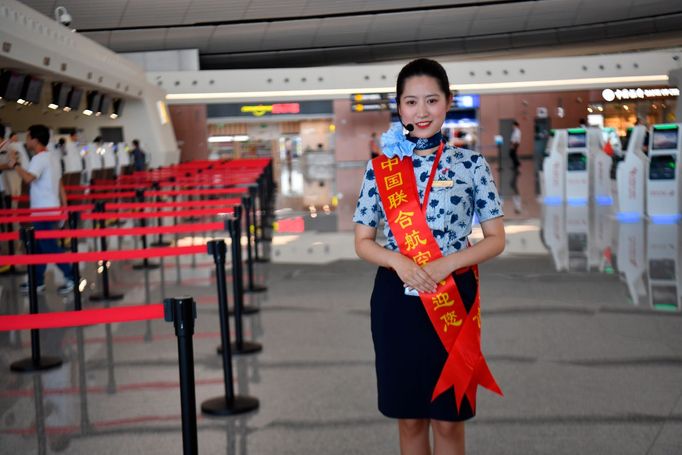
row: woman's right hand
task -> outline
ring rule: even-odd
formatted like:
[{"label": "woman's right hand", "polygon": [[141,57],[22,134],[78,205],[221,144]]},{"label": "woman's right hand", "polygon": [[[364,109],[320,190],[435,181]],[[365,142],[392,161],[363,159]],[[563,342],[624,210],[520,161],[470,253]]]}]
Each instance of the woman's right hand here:
[{"label": "woman's right hand", "polygon": [[405,285],[415,289],[420,292],[432,293],[436,291],[437,283],[422,267],[418,265],[411,259],[397,252],[396,255],[392,262],[392,267],[396,272]]}]

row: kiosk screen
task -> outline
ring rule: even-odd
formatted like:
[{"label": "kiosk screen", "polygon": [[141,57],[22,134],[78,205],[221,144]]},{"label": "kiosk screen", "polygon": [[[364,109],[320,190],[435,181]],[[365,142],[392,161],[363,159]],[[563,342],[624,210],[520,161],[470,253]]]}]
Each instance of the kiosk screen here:
[{"label": "kiosk screen", "polygon": [[655,155],[650,158],[649,180],[675,180],[676,162],[676,156],[669,154],[663,155]]},{"label": "kiosk screen", "polygon": [[678,149],[678,128],[664,129],[658,129],[654,128],[653,132],[652,141],[652,150],[661,150]]},{"label": "kiosk screen", "polygon": [[568,161],[568,165],[567,170],[570,171],[587,171],[587,157],[584,153],[580,152],[571,152],[573,153],[568,153],[567,157]]},{"label": "kiosk screen", "polygon": [[568,145],[567,143],[568,148],[586,148],[587,145],[586,134],[585,132],[575,133],[569,132],[568,135]]},{"label": "kiosk screen", "polygon": [[677,286],[651,286],[651,294],[652,302],[654,306],[668,307],[677,307]]}]

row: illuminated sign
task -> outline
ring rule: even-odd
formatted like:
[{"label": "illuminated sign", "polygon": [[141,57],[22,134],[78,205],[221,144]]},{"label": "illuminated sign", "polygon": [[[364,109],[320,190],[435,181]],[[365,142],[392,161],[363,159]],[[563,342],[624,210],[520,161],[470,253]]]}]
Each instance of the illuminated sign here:
[{"label": "illuminated sign", "polygon": [[677,88],[667,88],[645,89],[640,88],[632,89],[624,89],[626,88],[614,90],[610,89],[606,89],[602,91],[602,96],[604,100],[608,102],[616,100],[630,100],[654,98],[667,97],[678,97],[681,91]]},{"label": "illuminated sign", "polygon": [[245,105],[240,108],[240,112],[245,113],[249,113],[256,117],[261,117],[267,114],[279,115],[284,114],[296,114],[300,113],[300,103],[279,103],[281,104],[263,105]]}]

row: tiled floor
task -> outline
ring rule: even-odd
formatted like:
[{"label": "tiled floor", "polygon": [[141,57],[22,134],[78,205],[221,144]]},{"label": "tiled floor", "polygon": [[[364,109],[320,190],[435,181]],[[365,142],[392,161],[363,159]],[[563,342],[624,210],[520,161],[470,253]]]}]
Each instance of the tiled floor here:
[{"label": "tiled floor", "polygon": [[[477,417],[466,426],[469,454],[682,454],[682,334],[681,231],[678,225],[619,224],[605,207],[541,207],[535,200],[532,181],[520,181],[525,211],[517,215],[507,206],[508,248],[502,257],[482,265],[483,348],[492,369],[504,391],[505,399],[480,390]],[[375,268],[354,258],[350,221],[363,167],[337,167],[335,175],[321,185],[301,172],[291,178],[303,182],[298,188],[319,188],[318,193],[303,195],[291,185],[286,196],[278,198],[278,216],[282,231],[275,235],[269,255],[274,261],[256,266],[257,281],[268,286],[267,293],[247,295],[246,303],[260,307],[261,312],[244,318],[244,339],[262,343],[261,354],[234,357],[235,393],[259,398],[259,410],[233,418],[198,417],[199,453],[258,454],[398,454],[396,424],[377,412],[368,302]],[[10,373],[8,364],[30,354],[29,332],[0,332],[0,453],[149,454],[182,453],[176,341],[171,324],[158,320],[41,332],[43,351],[63,357],[62,368],[38,374]],[[215,350],[220,341],[214,266],[208,254],[180,260],[165,259],[163,269],[147,272],[131,270],[128,263],[115,264],[112,270],[113,289],[126,295],[116,306],[160,302],[164,296],[191,294],[198,302],[197,332],[194,341],[197,404],[224,393],[222,363]],[[27,313],[27,300],[16,293],[19,279],[2,277],[1,314]],[[42,303],[44,312],[70,309],[72,300],[56,296],[52,271]],[[82,272],[92,283],[97,272],[90,266]]]}]

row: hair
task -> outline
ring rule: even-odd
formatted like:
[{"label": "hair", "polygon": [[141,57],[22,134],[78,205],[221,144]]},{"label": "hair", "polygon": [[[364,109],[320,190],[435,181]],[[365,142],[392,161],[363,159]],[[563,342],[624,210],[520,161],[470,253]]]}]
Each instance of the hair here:
[{"label": "hair", "polygon": [[49,130],[46,126],[41,124],[36,124],[38,125],[33,125],[28,128],[28,133],[32,138],[37,140],[41,145],[45,146],[49,143],[50,134]]},{"label": "hair", "polygon": [[6,130],[4,125],[0,123],[0,139],[4,139]]},{"label": "hair", "polygon": [[134,139],[132,142],[132,143],[135,147],[139,147],[139,141],[138,139]]},{"label": "hair", "polygon": [[513,123],[513,125],[518,126],[520,126],[519,122],[515,120]]},{"label": "hair", "polygon": [[406,80],[412,77],[419,76],[427,76],[436,79],[441,90],[448,99],[451,95],[449,80],[445,69],[437,61],[425,58],[421,58],[412,61],[405,65],[401,70],[398,76],[396,84],[396,101],[399,105],[404,88]]}]

